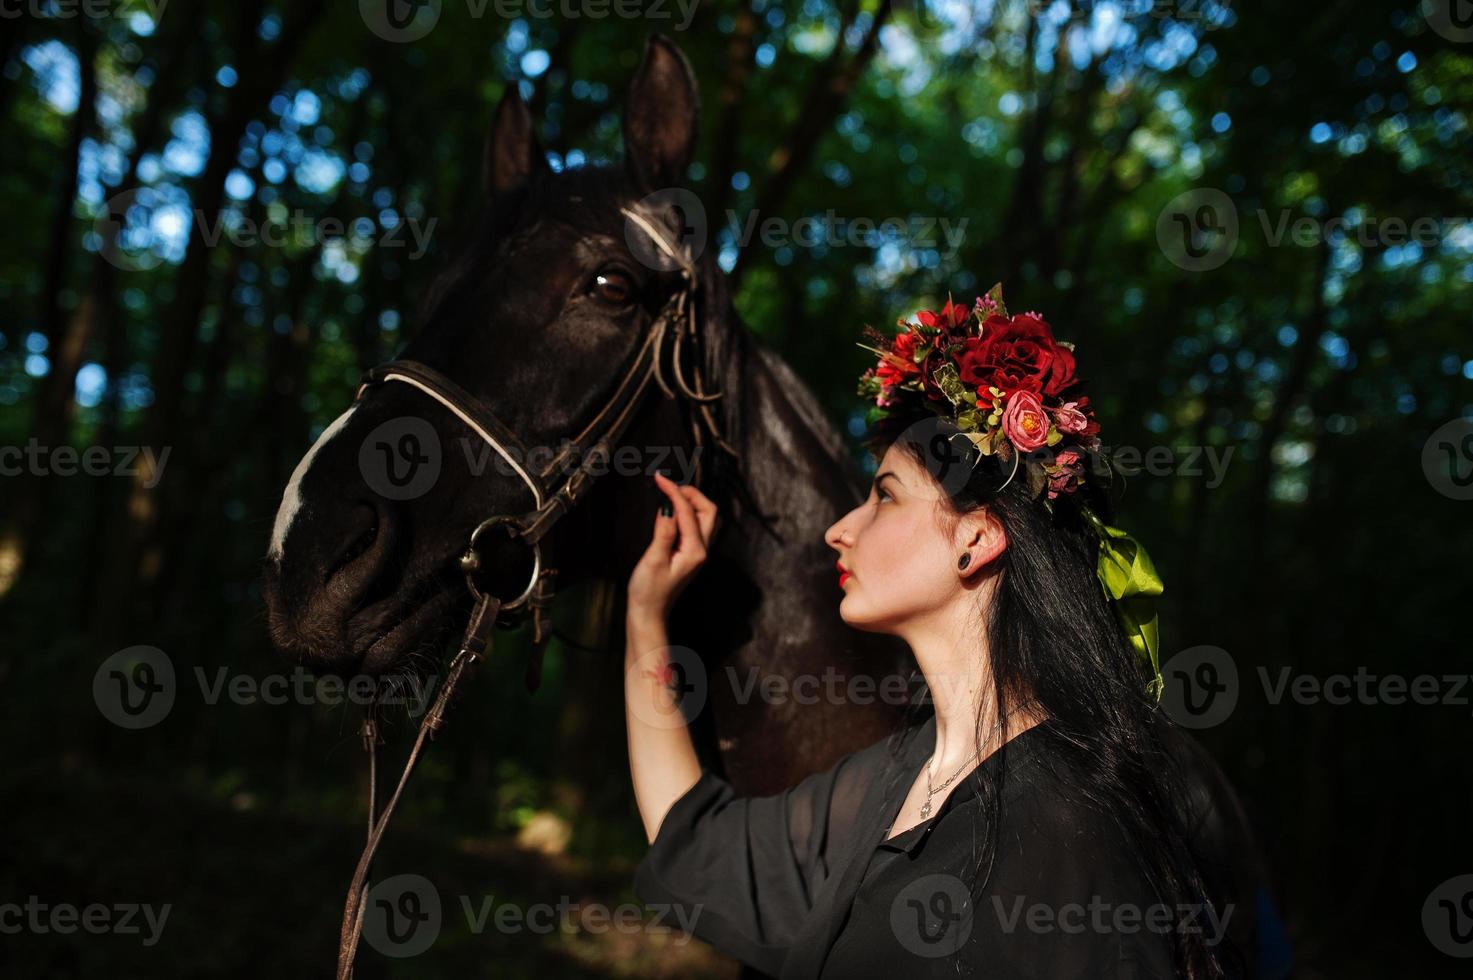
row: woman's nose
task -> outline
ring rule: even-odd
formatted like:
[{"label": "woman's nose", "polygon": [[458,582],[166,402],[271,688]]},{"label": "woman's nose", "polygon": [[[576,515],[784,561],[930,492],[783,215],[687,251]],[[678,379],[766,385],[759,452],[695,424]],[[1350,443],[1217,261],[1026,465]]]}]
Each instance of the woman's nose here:
[{"label": "woman's nose", "polygon": [[846,536],[845,532],[844,519],[841,518],[827,529],[824,536],[827,544],[837,550],[841,549],[846,543]]}]

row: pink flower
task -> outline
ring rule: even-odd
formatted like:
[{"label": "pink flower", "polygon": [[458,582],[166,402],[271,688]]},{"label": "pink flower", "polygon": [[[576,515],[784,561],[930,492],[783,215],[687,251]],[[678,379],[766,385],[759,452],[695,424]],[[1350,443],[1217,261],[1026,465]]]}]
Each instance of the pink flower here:
[{"label": "pink flower", "polygon": [[1072,401],[1065,403],[1060,407],[1052,411],[1053,418],[1057,427],[1062,433],[1069,434],[1083,433],[1088,425],[1088,418],[1078,407],[1078,402]]},{"label": "pink flower", "polygon": [[1079,453],[1072,449],[1061,451],[1054,460],[1059,470],[1049,476],[1048,498],[1053,499],[1060,493],[1071,493],[1075,491],[1078,482],[1077,478],[1083,475],[1083,468]]},{"label": "pink flower", "polygon": [[1049,430],[1049,419],[1038,396],[1025,388],[1009,393],[1001,423],[1004,433],[1017,449],[1026,452],[1038,449],[1046,444]]}]

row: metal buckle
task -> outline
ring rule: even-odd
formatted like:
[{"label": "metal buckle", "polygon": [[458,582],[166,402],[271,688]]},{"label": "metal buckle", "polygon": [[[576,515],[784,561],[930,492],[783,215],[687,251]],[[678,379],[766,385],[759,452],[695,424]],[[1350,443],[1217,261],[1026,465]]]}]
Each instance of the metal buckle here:
[{"label": "metal buckle", "polygon": [[[474,598],[479,602],[484,596],[476,585],[472,576],[483,566],[477,549],[478,538],[491,527],[503,526],[512,537],[521,537],[525,530],[519,518],[509,515],[496,515],[481,522],[472,533],[466,550],[459,559],[459,567],[465,575],[468,588]],[[501,611],[514,611],[526,605],[536,586],[541,574],[542,560],[540,541],[531,544],[533,555],[533,569],[527,587],[516,599],[504,602],[500,606]]]}]

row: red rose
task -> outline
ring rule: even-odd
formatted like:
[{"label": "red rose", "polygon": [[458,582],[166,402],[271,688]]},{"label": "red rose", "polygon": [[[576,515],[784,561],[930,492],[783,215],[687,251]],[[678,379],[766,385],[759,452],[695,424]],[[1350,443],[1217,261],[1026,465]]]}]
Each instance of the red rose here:
[{"label": "red rose", "polygon": [[968,339],[961,354],[959,368],[962,380],[980,390],[992,385],[1006,392],[1022,390],[1049,396],[1058,395],[1074,383],[1074,359],[1071,351],[1058,345],[1048,324],[1036,316],[1025,314],[1008,318],[994,313],[983,323],[981,337]]}]

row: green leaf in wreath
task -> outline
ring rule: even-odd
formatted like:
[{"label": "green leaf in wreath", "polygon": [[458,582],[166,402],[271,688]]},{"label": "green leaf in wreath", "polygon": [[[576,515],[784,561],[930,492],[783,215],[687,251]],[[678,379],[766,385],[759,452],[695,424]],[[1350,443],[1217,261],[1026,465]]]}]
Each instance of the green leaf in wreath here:
[{"label": "green leaf in wreath", "polygon": [[946,363],[936,370],[933,376],[934,381],[954,406],[962,402],[965,389],[961,381],[955,363]]},{"label": "green leaf in wreath", "polygon": [[1043,470],[1042,466],[1032,459],[1024,459],[1022,466],[1026,473],[1028,491],[1031,497],[1038,497],[1047,486],[1047,476]]},{"label": "green leaf in wreath", "polygon": [[1003,299],[1001,282],[997,283],[989,290],[988,295],[996,305],[998,314],[1005,316],[1009,315]]}]

